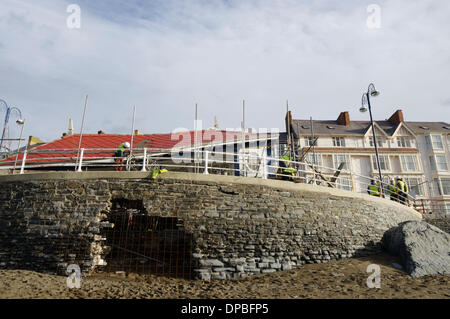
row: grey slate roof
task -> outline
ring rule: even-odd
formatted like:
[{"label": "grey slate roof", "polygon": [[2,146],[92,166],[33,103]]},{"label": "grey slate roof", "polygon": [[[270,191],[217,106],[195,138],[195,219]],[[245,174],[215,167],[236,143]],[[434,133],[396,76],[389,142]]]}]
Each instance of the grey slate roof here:
[{"label": "grey slate roof", "polygon": [[[339,124],[336,120],[313,120],[314,135],[359,136],[364,135],[370,127],[370,121],[350,121],[350,125],[347,126]],[[445,129],[444,125],[450,128],[450,124],[443,122],[411,122],[407,121],[403,123],[416,134],[443,133],[450,133],[450,129]],[[292,120],[292,124],[295,135],[311,135],[311,127],[310,120]],[[375,121],[385,132],[388,136],[392,136],[398,126],[398,125],[386,120],[382,121]],[[429,130],[422,129],[421,126],[428,127]],[[329,127],[333,127],[333,129],[327,128]]]}]

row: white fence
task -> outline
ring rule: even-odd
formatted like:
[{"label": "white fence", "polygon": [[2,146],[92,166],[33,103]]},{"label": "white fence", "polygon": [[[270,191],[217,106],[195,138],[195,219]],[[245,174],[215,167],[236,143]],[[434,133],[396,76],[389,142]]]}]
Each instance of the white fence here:
[{"label": "white fence", "polygon": [[[281,165],[284,161],[278,158],[267,156],[266,148],[252,149],[247,149],[243,152],[234,153],[205,150],[192,150],[191,148],[167,149],[133,148],[122,157],[114,157],[116,149],[98,148],[58,149],[24,151],[21,159],[0,160],[0,170],[8,170],[13,174],[22,174],[27,170],[65,170],[72,169],[79,172],[89,170],[149,171],[161,167],[171,170],[192,172],[206,174],[232,175],[266,179],[286,179],[295,182],[319,185],[364,193],[368,193],[368,187],[374,178],[357,174],[344,169],[339,171],[334,168],[317,165],[304,161],[285,161],[294,172],[294,176],[287,173]],[[389,198],[389,185],[383,182],[381,184],[383,198]],[[407,195],[405,203],[414,202],[415,198]]]}]

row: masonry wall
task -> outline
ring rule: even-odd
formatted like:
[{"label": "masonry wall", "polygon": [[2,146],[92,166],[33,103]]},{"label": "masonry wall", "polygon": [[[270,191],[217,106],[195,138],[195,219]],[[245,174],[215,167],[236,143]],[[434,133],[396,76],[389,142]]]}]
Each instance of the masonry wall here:
[{"label": "masonry wall", "polygon": [[91,272],[104,265],[109,250],[101,234],[102,227],[111,227],[106,218],[112,201],[116,198],[143,201],[146,212],[149,216],[175,217],[181,220],[185,232],[192,235],[192,259],[196,278],[207,279],[223,279],[296,268],[306,263],[319,263],[378,252],[383,232],[405,220],[421,219],[421,215],[407,207],[380,198],[317,186],[285,182],[237,177],[174,173],[161,174],[156,181],[151,180],[148,173],[103,172],[79,173],[72,172],[0,177],[0,268],[22,268],[54,273],[63,273],[68,264],[79,264],[83,272]]}]

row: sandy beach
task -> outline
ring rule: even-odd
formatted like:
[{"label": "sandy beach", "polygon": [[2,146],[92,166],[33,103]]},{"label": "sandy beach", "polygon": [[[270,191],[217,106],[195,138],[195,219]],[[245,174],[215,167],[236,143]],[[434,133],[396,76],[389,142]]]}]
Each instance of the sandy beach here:
[{"label": "sandy beach", "polygon": [[[450,275],[436,275],[419,278],[413,278],[403,271],[395,268],[391,263],[398,263],[397,259],[387,254],[380,254],[369,257],[355,258],[321,264],[308,264],[299,269],[236,279],[205,281],[194,281],[172,278],[131,274],[98,274],[81,278],[81,287],[69,289],[66,282],[67,277],[44,274],[25,270],[0,270],[0,298],[42,298],[47,299],[86,298],[90,299],[107,298],[139,298],[154,299],[203,298],[210,299],[221,298],[225,299],[232,298],[276,298],[290,299],[299,298],[350,298],[389,299],[393,298],[424,299],[431,298],[450,299]],[[381,269],[381,288],[368,288],[366,282],[369,274],[366,267],[371,264],[378,264]]]}]

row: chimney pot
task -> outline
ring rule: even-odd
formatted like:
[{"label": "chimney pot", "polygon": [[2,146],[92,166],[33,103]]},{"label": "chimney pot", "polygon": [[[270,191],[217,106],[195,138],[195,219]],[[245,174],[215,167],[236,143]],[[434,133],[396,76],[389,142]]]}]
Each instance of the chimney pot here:
[{"label": "chimney pot", "polygon": [[71,118],[69,120],[69,125],[67,135],[72,136],[73,134],[73,122]]}]

